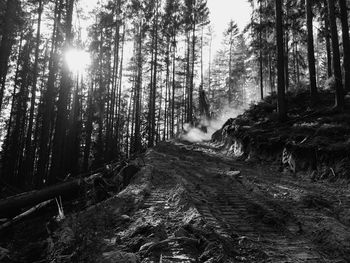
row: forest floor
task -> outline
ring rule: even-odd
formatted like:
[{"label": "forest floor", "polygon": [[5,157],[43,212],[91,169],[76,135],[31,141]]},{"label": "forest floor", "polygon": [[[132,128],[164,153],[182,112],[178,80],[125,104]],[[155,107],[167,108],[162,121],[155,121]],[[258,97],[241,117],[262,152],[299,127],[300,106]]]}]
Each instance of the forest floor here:
[{"label": "forest floor", "polygon": [[322,181],[314,182],[308,177],[280,171],[279,167],[267,163],[239,161],[225,155],[220,149],[211,144],[192,144],[178,141],[162,143],[138,159],[141,169],[127,187],[117,195],[99,204],[81,212],[70,215],[60,225],[45,241],[46,259],[39,261],[16,261],[19,262],[340,262],[350,262],[350,188],[345,183]]}]

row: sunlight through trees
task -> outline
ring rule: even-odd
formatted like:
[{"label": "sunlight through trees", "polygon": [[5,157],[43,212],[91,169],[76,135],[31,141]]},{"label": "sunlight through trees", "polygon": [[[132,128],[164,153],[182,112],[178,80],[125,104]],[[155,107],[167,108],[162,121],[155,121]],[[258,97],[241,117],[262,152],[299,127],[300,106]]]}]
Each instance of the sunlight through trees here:
[{"label": "sunlight through trees", "polygon": [[336,108],[343,110],[345,90],[349,89],[349,66],[347,1],[336,1],[248,0],[251,7],[251,19],[244,30],[240,30],[234,17],[222,28],[222,45],[214,47],[215,38],[220,32],[214,32],[207,0],[136,0],[96,1],[95,6],[76,0],[0,0],[0,110],[1,180],[22,189],[30,189],[63,180],[69,175],[91,171],[111,161],[132,157],[164,140],[175,138],[184,130],[185,124],[200,125],[204,115],[209,119],[215,119],[228,109],[241,109],[273,93],[278,93],[280,120],[286,119],[288,114],[287,106],[284,102],[284,94],[307,87],[317,104],[317,93],[330,83],[334,83],[336,98]]}]

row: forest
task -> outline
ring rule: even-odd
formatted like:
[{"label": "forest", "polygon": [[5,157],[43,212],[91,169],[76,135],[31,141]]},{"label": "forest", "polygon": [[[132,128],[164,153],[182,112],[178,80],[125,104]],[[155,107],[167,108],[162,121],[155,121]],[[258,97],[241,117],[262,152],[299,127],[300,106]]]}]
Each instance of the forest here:
[{"label": "forest", "polygon": [[[350,99],[347,94],[350,89],[350,73],[349,0],[244,0],[252,12],[246,14],[248,22],[243,28],[238,18],[232,17],[220,31],[216,33],[212,13],[212,0],[0,0],[0,236],[0,261],[15,262],[349,262],[350,223],[349,204]],[[214,5],[225,5],[217,0]],[[28,221],[33,228],[25,227]]]},{"label": "forest", "polygon": [[233,19],[225,29],[222,46],[215,54],[211,54],[211,41],[214,33],[209,20],[209,10],[205,0],[101,1],[91,14],[94,22],[87,30],[87,37],[82,40],[83,2],[74,0],[38,1],[1,0],[0,5],[1,31],[0,65],[1,87],[0,94],[1,182],[23,190],[38,188],[58,182],[70,174],[75,175],[95,169],[114,160],[119,160],[139,153],[161,141],[176,137],[182,132],[186,123],[196,126],[204,119],[215,118],[226,107],[239,109],[261,99],[272,92],[277,92],[279,100],[278,108],[281,120],[286,117],[287,111],[284,101],[285,92],[308,86],[316,104],[319,87],[334,86],[336,93],[335,106],[341,110],[344,106],[344,95],[350,82],[349,35],[346,0],[334,1],[249,1],[252,7],[251,21],[242,32]]},{"label": "forest", "polygon": [[[175,137],[183,128],[184,124],[198,122],[199,111],[198,98],[201,90],[205,91],[217,109],[230,87],[229,103],[243,104],[243,88],[247,74],[244,69],[244,62],[249,53],[242,34],[238,32],[237,25],[232,21],[227,29],[225,48],[215,57],[219,66],[204,72],[203,65],[203,46],[210,45],[211,32],[208,17],[209,12],[205,1],[103,1],[92,11],[94,24],[88,28],[88,37],[83,42],[81,25],[83,2],[71,1],[1,1],[1,86],[0,97],[1,119],[1,181],[18,189],[27,190],[53,184],[63,179],[69,174],[75,175],[95,169],[114,160],[122,159],[141,152],[160,141]],[[236,77],[225,83],[229,71]],[[230,66],[226,67],[228,55]],[[200,76],[200,84],[195,80]],[[240,62],[234,65],[233,59]],[[237,52],[243,52],[234,58]],[[234,90],[234,82],[238,87]],[[210,114],[207,108],[205,114]]]}]

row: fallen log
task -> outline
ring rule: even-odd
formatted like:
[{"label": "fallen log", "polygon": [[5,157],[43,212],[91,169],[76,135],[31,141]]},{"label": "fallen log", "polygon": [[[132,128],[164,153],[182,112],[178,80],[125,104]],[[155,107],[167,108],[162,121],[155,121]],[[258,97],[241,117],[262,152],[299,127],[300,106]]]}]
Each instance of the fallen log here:
[{"label": "fallen log", "polygon": [[7,199],[0,200],[0,218],[8,218],[13,216],[17,214],[23,208],[29,207],[53,198],[60,196],[63,198],[70,198],[75,197],[79,194],[80,190],[83,190],[85,183],[85,179],[77,179],[71,181],[48,187],[44,189],[30,192],[6,198]]},{"label": "fallen log", "polygon": [[24,218],[27,217],[50,204],[53,200],[52,198],[51,200],[45,201],[33,207],[21,214],[17,216],[12,219],[1,225],[0,226],[0,231],[6,228],[7,228],[15,223],[20,221]]}]

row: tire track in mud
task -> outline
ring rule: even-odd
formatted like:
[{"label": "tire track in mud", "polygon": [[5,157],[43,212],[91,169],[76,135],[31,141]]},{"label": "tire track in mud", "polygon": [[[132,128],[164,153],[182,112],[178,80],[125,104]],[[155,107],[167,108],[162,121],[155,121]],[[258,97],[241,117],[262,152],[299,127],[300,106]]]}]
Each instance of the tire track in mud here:
[{"label": "tire track in mud", "polygon": [[[222,189],[221,194],[221,198],[216,200],[217,212],[214,212],[212,216],[205,213],[208,209],[207,205],[197,207],[207,220],[211,220],[215,222],[215,219],[222,217],[226,225],[221,226],[224,228],[229,228],[240,236],[254,243],[266,253],[270,262],[322,262],[321,257],[309,246],[307,241],[296,238],[293,239],[275,229],[273,225],[272,227],[266,225],[263,222],[255,221],[254,225],[247,218],[254,215],[250,214],[249,210],[253,209],[249,205],[254,204],[253,208],[256,208],[260,206],[259,202],[253,198],[247,198],[241,190],[236,187],[232,187],[227,189]],[[220,189],[219,183],[212,183],[211,186]],[[271,209],[264,211],[272,214],[274,211]],[[273,218],[269,218],[273,221],[268,223],[274,224]]]},{"label": "tire track in mud", "polygon": [[[160,258],[154,259],[154,257],[147,257],[141,262],[160,262],[161,259],[166,262],[170,261],[171,262],[178,262],[191,263],[196,261],[194,257],[188,254],[178,241],[172,241],[168,243],[169,251],[166,251],[160,255]],[[168,196],[164,194],[166,190],[164,189],[158,189],[152,192],[151,194],[146,200],[144,204],[146,207],[150,207],[165,210],[169,213],[172,208],[168,201]],[[175,225],[182,219],[178,217],[174,213],[170,213],[174,216],[164,217],[160,219],[164,220],[169,226]],[[173,229],[167,227],[167,234],[170,235]]]},{"label": "tire track in mud", "polygon": [[[316,245],[318,250],[324,253],[335,262],[339,263],[350,262],[350,189],[342,184],[343,182],[318,181],[314,182],[309,179],[305,173],[298,174],[298,176],[285,174],[282,176],[276,176],[276,172],[261,173],[258,178],[254,177],[248,178],[247,183],[259,189],[257,193],[282,204],[286,207],[293,211],[294,217],[298,219],[304,235],[308,236],[311,241]],[[254,174],[250,168],[243,167],[244,174]]]},{"label": "tire track in mud", "polygon": [[[144,202],[143,208],[147,209],[151,209],[154,219],[166,223],[165,228],[167,236],[171,237],[182,222],[183,220],[183,215],[177,212],[178,206],[173,200],[172,193],[176,190],[177,184],[169,174],[169,177],[156,184]],[[158,255],[151,254],[142,259],[142,262],[152,262],[156,263],[161,262],[179,262],[188,263],[197,262],[198,256],[194,253],[189,253],[189,250],[185,246],[175,239],[173,239],[167,243],[166,249],[162,249],[161,253],[155,253]],[[154,171],[153,177],[155,177],[160,174],[169,173],[169,167],[167,166],[159,165]],[[153,160],[157,158],[157,153],[154,151]],[[163,154],[160,158],[164,158]]]},{"label": "tire track in mud", "polygon": [[[327,259],[319,252],[312,242],[297,233],[298,229],[296,222],[291,222],[290,218],[284,218],[292,215],[286,215],[279,217],[281,211],[266,201],[261,195],[257,195],[247,189],[235,179],[229,179],[219,172],[220,166],[215,160],[211,160],[211,157],[193,152],[190,146],[178,144],[177,146],[168,146],[173,148],[164,161],[170,161],[173,167],[176,167],[176,172],[185,187],[191,195],[196,207],[205,220],[212,225],[216,232],[221,235],[226,236],[238,235],[239,243],[244,249],[253,246],[257,247],[266,254],[266,262],[313,262],[317,263],[326,262],[333,262]],[[282,220],[286,220],[285,225],[280,225]],[[205,162],[205,166],[201,165]]]}]

